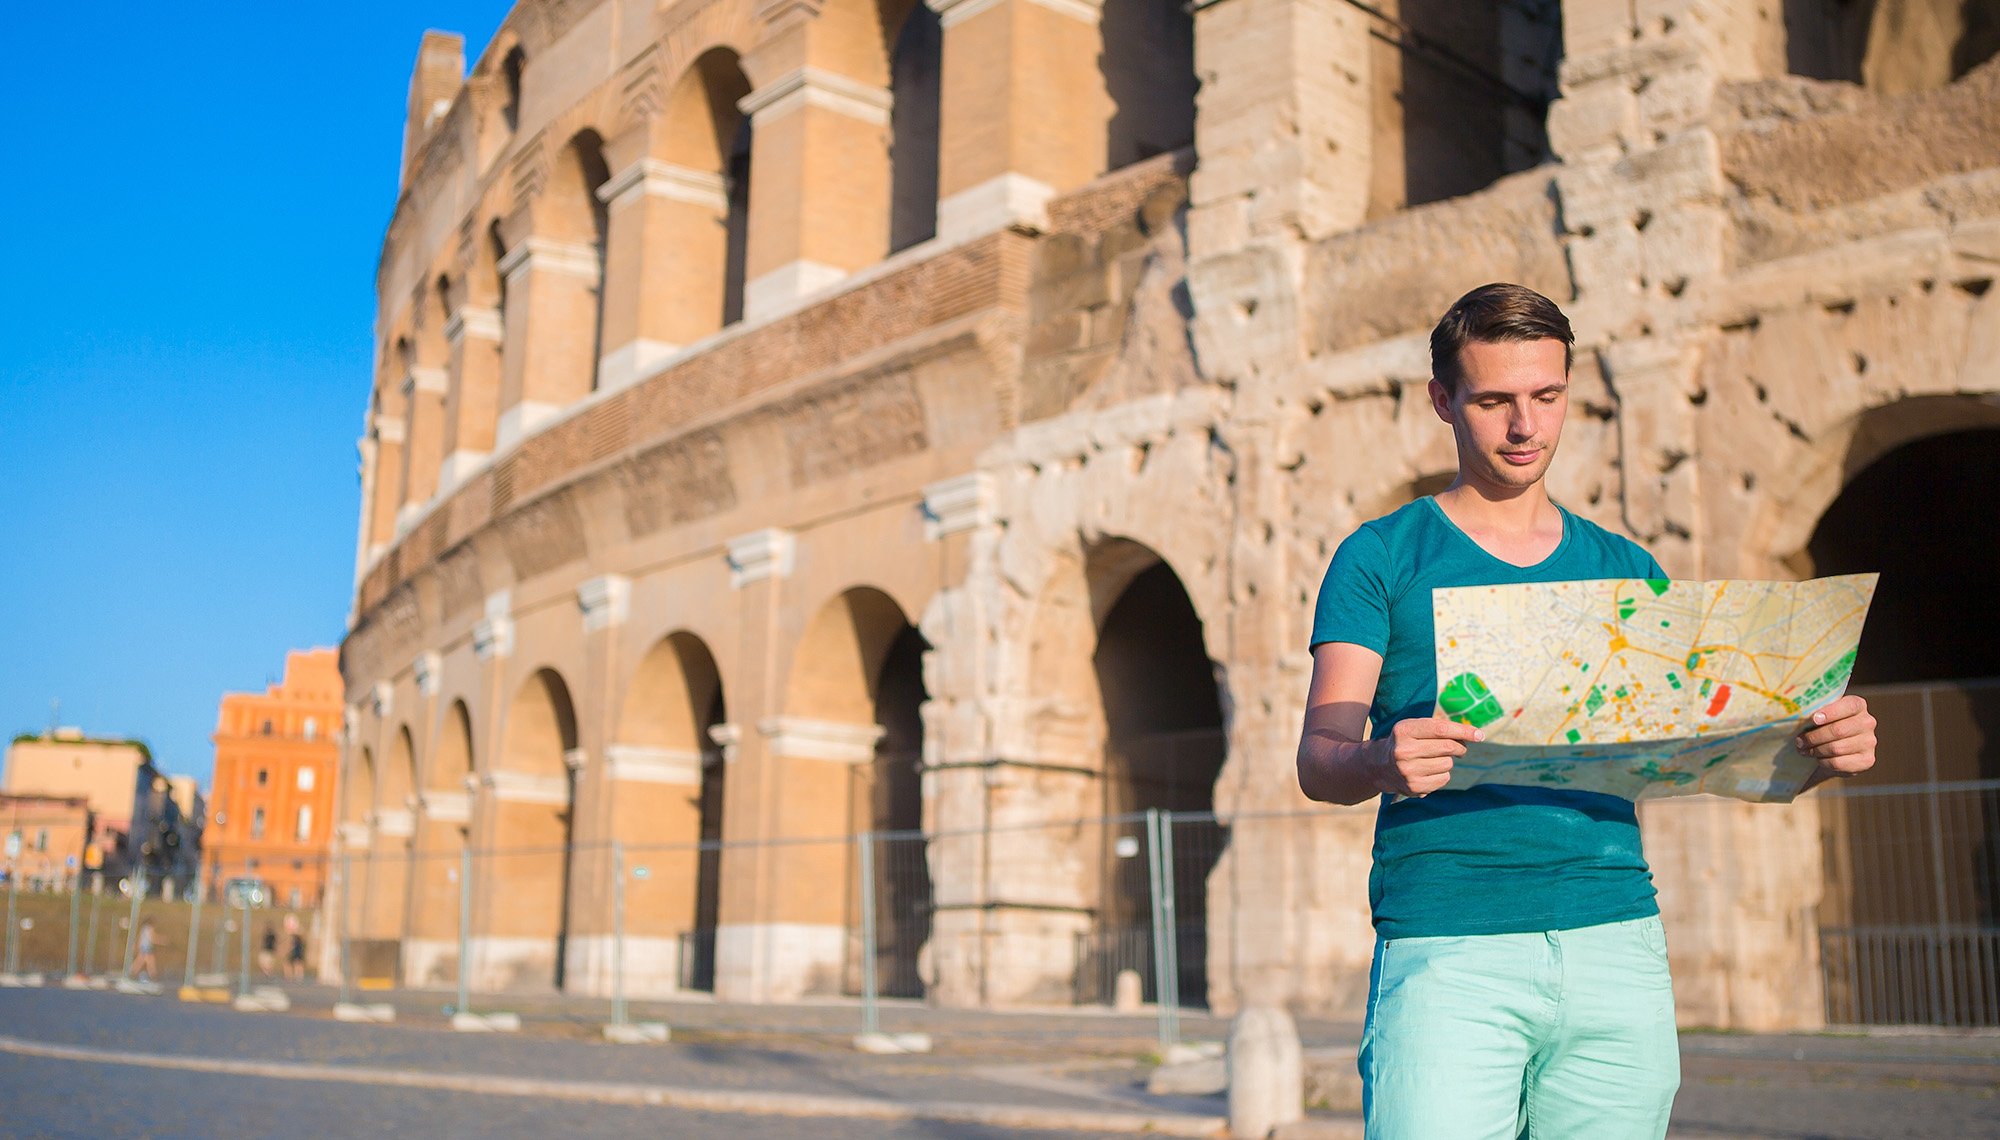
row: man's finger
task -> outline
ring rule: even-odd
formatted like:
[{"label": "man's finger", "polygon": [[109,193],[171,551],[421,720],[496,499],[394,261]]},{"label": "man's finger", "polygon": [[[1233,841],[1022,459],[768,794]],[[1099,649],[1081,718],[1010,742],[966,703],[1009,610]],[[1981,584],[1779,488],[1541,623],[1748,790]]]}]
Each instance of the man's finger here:
[{"label": "man's finger", "polygon": [[1484,733],[1476,727],[1445,718],[1435,717],[1428,719],[1424,735],[1433,738],[1439,738],[1470,742],[1476,742],[1484,739]]},{"label": "man's finger", "polygon": [[1811,749],[1809,754],[1821,759],[1868,754],[1875,750],[1876,742],[1873,737],[1851,737],[1831,742]]},{"label": "man's finger", "polygon": [[1810,720],[1817,725],[1824,725],[1860,714],[1866,711],[1866,700],[1860,696],[1849,694],[1838,699],[1812,714]]},{"label": "man's finger", "polygon": [[1844,718],[1803,732],[1797,739],[1797,745],[1802,752],[1840,740],[1871,734],[1876,726],[1873,717],[1862,715]]}]

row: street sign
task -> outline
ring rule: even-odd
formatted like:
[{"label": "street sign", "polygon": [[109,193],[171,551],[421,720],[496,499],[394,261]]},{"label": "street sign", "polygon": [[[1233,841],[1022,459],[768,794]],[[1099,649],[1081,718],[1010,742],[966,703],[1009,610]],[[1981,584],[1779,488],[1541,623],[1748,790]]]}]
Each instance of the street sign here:
[{"label": "street sign", "polygon": [[77,869],[78,865],[78,858],[74,855],[66,856],[66,868],[73,871]]}]

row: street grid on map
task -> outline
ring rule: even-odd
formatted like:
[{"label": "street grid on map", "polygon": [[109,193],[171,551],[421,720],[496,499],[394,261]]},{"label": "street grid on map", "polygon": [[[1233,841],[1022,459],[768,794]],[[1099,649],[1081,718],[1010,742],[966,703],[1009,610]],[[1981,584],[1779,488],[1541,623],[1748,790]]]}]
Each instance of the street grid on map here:
[{"label": "street grid on map", "polygon": [[1619,579],[1442,589],[1433,591],[1440,714],[1482,729],[1486,737],[1456,762],[1450,788],[1499,783],[1603,792],[1630,799],[1704,793],[1758,801],[1791,799],[1816,766],[1790,746],[1800,720],[1844,693],[1877,577],[1868,573],[1794,582]]}]

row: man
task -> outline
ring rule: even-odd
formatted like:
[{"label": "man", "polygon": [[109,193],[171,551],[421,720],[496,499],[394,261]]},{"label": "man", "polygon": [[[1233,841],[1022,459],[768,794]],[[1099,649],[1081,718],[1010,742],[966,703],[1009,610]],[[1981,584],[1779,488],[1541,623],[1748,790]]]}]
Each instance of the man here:
[{"label": "man", "polygon": [[[1431,590],[1441,587],[1666,575],[1642,548],[1569,513],[1550,499],[1544,481],[1564,423],[1573,338],[1567,319],[1549,299],[1521,286],[1494,283],[1454,302],[1432,334],[1431,405],[1455,435],[1460,473],[1449,488],[1364,525],[1338,548],[1319,595],[1312,639],[1314,666],[1298,762],[1300,786],[1310,799],[1352,805],[1380,795],[1370,893],[1377,940],[1360,1061],[1367,1135],[1373,1140],[1450,1140],[1662,1137],[1680,1079],[1673,1002],[1663,934],[1632,802],[1600,794],[1488,785],[1441,792],[1475,728],[1433,716],[1436,688]],[[1860,697],[1846,696],[1814,715],[1793,743],[1820,762],[1812,782],[1864,771],[1874,763],[1874,722]]]}]

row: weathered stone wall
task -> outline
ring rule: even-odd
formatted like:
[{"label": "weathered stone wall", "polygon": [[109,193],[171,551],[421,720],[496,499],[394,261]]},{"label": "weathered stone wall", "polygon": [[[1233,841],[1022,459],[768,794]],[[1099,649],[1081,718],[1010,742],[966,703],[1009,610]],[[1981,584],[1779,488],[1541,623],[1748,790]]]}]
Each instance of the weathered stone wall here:
[{"label": "weathered stone wall", "polygon": [[[938,0],[945,28],[941,236],[714,335],[560,411],[438,489],[374,554],[364,528],[355,625],[342,653],[353,723],[348,748],[382,756],[407,724],[424,790],[439,756],[469,756],[465,802],[413,796],[419,835],[505,844],[501,821],[557,794],[506,775],[523,695],[545,670],[564,680],[574,731],[534,762],[577,771],[570,842],[687,842],[693,813],[654,834],[613,804],[641,794],[679,796],[725,770],[721,915],[719,990],[766,1001],[851,983],[851,836],[885,714],[869,714],[899,622],[922,632],[923,815],[934,920],[922,967],[931,999],[951,1004],[1067,1001],[1078,943],[1108,912],[1105,829],[1076,824],[1127,802],[1096,662],[1108,614],[1138,576],[1168,565],[1202,625],[1183,655],[1216,678],[1227,750],[1211,799],[1231,838],[1206,880],[1208,999],[1223,1012],[1248,999],[1354,1015],[1367,988],[1370,809],[1307,809],[1293,776],[1311,600],[1332,550],[1357,524],[1448,481],[1455,457],[1426,399],[1428,329],[1451,299],[1484,280],[1517,279],[1562,302],[1579,332],[1571,414],[1551,486],[1567,507],[1645,542],[1677,576],[1798,576],[1814,522],[1850,477],[1899,443],[1979,421],[2000,383],[1993,268],[2000,260],[2000,63],[1905,96],[1784,76],[1788,30],[1779,14],[1717,0],[1569,3],[1547,139],[1555,160],[1444,201],[1382,213],[1377,163],[1404,161],[1379,106],[1379,27],[1341,0],[1216,0],[1196,6],[1196,145],[1096,177],[1076,175],[1083,142],[1033,149],[1038,66],[1069,92],[1089,37],[1030,0],[956,17]],[[823,6],[684,0],[611,32],[604,4],[521,4],[413,162],[382,264],[384,329],[395,331],[442,262],[474,281],[486,220],[534,197],[549,151],[589,121],[628,141],[707,50],[735,44],[760,89],[802,57],[839,65],[795,13]],[[1649,808],[1644,818],[1688,1023],[1763,1029],[1816,1025],[1820,822],[1812,804]],[[573,987],[603,987],[606,871],[594,854],[571,873]],[[562,77],[524,87],[516,140],[494,150],[501,59],[515,43]],[[954,117],[954,46],[982,45],[984,135]],[[488,910],[486,976],[547,964]],[[660,987],[689,901],[644,917]],[[1047,58],[1001,52],[1000,16],[1049,33]],[[700,670],[648,666],[666,644],[703,646]],[[672,706],[673,734],[635,732],[635,711]],[[710,183],[642,164],[640,173],[698,196]],[[814,96],[862,113],[855,89],[835,82]],[[804,855],[757,842],[824,837]]]}]

